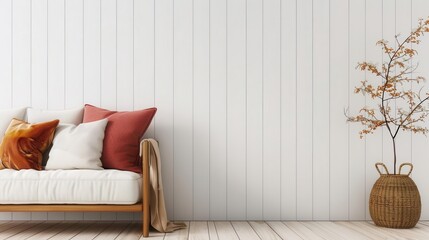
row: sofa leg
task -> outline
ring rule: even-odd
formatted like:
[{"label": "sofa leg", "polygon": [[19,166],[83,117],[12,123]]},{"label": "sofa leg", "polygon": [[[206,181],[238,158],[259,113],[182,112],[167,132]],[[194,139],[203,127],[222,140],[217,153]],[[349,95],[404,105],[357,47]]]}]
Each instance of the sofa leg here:
[{"label": "sofa leg", "polygon": [[144,212],[143,213],[143,218],[142,225],[143,233],[143,237],[149,237],[149,233],[150,221],[149,213],[150,212],[146,211]]}]

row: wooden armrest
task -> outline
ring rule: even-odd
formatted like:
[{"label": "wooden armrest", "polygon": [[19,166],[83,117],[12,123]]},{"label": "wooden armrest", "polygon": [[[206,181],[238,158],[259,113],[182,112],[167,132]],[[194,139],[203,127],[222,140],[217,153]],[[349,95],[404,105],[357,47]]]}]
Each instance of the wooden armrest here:
[{"label": "wooden armrest", "polygon": [[142,174],[143,182],[142,187],[143,217],[142,221],[143,229],[143,234],[145,238],[149,235],[150,217],[150,205],[149,207],[150,201],[150,169],[149,160],[150,162],[151,149],[150,142],[148,141],[143,140],[141,141],[140,150],[140,155],[142,158]]},{"label": "wooden armrest", "polygon": [[[151,139],[149,138],[145,138],[145,139],[141,139],[140,142],[139,156],[142,157],[143,155],[143,142],[146,140]],[[159,144],[158,140],[155,139],[155,141]]]}]

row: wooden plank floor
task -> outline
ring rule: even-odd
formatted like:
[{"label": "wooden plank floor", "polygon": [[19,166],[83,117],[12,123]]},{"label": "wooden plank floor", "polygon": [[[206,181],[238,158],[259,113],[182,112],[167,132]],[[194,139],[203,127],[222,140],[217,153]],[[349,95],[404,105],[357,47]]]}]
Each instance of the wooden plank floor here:
[{"label": "wooden plank floor", "polygon": [[[305,240],[379,240],[383,239],[402,240],[406,239],[423,240],[429,239],[429,222],[424,221],[419,223],[414,229],[390,229],[377,227],[370,222],[362,221],[351,222],[333,221],[305,221],[301,222],[291,221],[282,222],[278,221],[218,221],[212,222],[196,221],[194,222],[186,222],[189,228],[166,234],[151,231],[149,239],[162,240],[179,240],[183,239],[202,240],[208,239],[213,240],[231,240],[236,239],[249,240],[270,239]],[[81,240],[97,239],[104,240],[135,240],[144,239],[141,235],[141,224],[137,222],[102,222],[88,221],[82,222],[28,221],[2,221],[0,225],[0,239],[19,240],[30,239],[45,240],[43,239],[58,240],[68,239]]]}]

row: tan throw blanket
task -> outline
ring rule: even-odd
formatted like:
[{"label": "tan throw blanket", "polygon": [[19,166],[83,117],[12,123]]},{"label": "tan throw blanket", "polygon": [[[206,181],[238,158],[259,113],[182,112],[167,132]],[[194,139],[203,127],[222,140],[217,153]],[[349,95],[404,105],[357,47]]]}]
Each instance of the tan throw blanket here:
[{"label": "tan throw blanket", "polygon": [[150,142],[149,172],[150,170],[150,202],[151,222],[151,226],[160,232],[171,232],[182,228],[186,228],[186,224],[182,223],[173,223],[168,220],[165,205],[162,180],[161,169],[161,160],[159,148],[157,140],[152,139],[145,139],[144,141]]}]

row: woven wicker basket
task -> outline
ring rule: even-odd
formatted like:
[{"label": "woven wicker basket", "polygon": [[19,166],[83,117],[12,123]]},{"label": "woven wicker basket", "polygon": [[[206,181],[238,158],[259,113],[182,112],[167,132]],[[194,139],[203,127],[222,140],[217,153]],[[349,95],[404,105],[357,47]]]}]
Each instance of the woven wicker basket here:
[{"label": "woven wicker basket", "polygon": [[[413,228],[417,223],[420,217],[421,211],[421,204],[420,195],[417,187],[413,180],[409,176],[413,168],[412,163],[405,163],[400,165],[399,174],[394,175],[389,173],[386,167],[383,163],[376,163],[376,168],[380,175],[379,179],[375,182],[370,195],[369,208],[371,217],[375,224],[379,226],[391,228]],[[402,166],[410,166],[409,174],[401,174]],[[383,166],[387,174],[382,174],[378,166]]]}]

